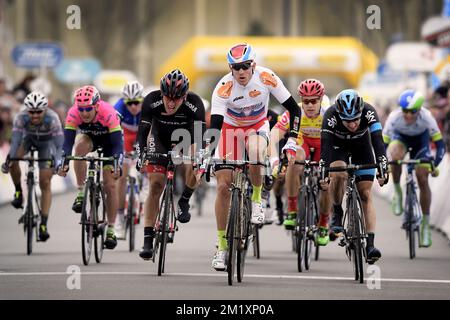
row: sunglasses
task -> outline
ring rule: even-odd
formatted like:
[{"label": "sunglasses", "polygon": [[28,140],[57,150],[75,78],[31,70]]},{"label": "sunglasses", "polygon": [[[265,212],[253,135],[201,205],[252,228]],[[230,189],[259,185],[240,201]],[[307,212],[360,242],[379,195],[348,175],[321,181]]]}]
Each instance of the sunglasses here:
[{"label": "sunglasses", "polygon": [[44,111],[42,110],[37,110],[33,111],[28,111],[28,113],[33,115],[36,114],[40,114]]},{"label": "sunglasses", "polygon": [[94,108],[93,106],[90,106],[86,107],[78,107],[78,111],[81,112],[89,112],[93,110]]},{"label": "sunglasses", "polygon": [[313,99],[302,99],[302,103],[305,104],[315,104],[320,100],[317,98]]},{"label": "sunglasses", "polygon": [[418,110],[407,110],[403,109],[402,112],[406,114],[407,113],[416,114]]},{"label": "sunglasses", "polygon": [[140,104],[143,100],[141,99],[137,99],[139,100],[126,100],[125,103],[127,106],[136,105]]},{"label": "sunglasses", "polygon": [[252,63],[253,62],[244,62],[242,63],[232,64],[231,67],[233,69],[236,71],[239,71],[240,69],[247,70],[251,67]]}]

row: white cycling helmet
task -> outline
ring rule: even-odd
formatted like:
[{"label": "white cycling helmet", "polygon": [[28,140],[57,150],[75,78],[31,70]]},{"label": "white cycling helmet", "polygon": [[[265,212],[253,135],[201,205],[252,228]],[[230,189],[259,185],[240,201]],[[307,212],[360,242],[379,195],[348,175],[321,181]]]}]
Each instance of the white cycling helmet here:
[{"label": "white cycling helmet", "polygon": [[24,100],[24,104],[28,111],[29,110],[44,110],[47,108],[48,104],[48,100],[46,96],[40,92],[38,91],[34,91],[29,94],[28,94]]},{"label": "white cycling helmet", "polygon": [[143,97],[143,86],[137,81],[130,81],[125,84],[125,85],[122,92],[123,94],[124,99],[132,100],[135,99],[139,99]]}]

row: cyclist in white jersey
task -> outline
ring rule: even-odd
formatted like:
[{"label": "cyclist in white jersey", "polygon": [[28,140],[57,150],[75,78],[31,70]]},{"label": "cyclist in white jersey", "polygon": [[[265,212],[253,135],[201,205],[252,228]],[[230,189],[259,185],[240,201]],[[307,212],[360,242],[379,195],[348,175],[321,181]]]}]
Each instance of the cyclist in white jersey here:
[{"label": "cyclist in white jersey", "polygon": [[[434,159],[435,170],[430,174],[436,177],[439,173],[437,167],[445,154],[445,144],[436,121],[429,110],[422,108],[424,101],[424,97],[420,92],[416,92],[412,90],[406,90],[399,97],[399,108],[390,113],[386,121],[383,133],[383,138],[386,145],[388,145],[388,155],[391,160],[400,160],[404,158],[408,148],[411,148],[410,159],[432,159],[430,147],[430,140],[436,144],[437,150]],[[428,176],[430,172],[430,166],[426,164],[417,166],[416,173],[417,179],[420,191],[420,202],[423,214],[420,242],[422,247],[428,247],[432,244],[429,226],[429,222],[431,199],[431,192],[428,182]],[[392,171],[395,189],[392,204],[393,211],[395,215],[400,215],[403,213],[402,202],[402,191],[400,185],[401,167],[397,166],[392,166]]]},{"label": "cyclist in white jersey", "polygon": [[[220,137],[215,156],[227,160],[244,159],[244,153],[248,153],[248,158],[252,163],[249,169],[249,174],[253,189],[252,199],[252,223],[259,224],[264,223],[264,215],[261,203],[261,194],[263,178],[261,170],[261,165],[264,161],[269,143],[270,128],[267,118],[270,93],[290,112],[290,137],[287,143],[289,148],[296,148],[296,138],[298,134],[301,112],[293,98],[280,79],[272,70],[255,65],[255,50],[249,44],[239,44],[232,47],[228,53],[227,58],[231,72],[224,76],[215,87],[212,98],[211,121],[211,130],[221,130]],[[232,181],[231,166],[225,162],[215,166],[218,190],[215,205],[215,209],[218,233],[218,250],[214,256],[212,265],[217,270],[225,270],[225,257],[227,249],[227,242],[225,238],[226,227],[231,195],[229,191]]]}]

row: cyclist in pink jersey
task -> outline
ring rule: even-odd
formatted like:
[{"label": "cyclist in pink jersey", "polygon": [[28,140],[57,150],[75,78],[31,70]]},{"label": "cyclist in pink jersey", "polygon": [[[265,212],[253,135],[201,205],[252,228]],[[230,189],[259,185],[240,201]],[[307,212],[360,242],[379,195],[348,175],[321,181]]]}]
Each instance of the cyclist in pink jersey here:
[{"label": "cyclist in pink jersey", "polygon": [[[117,244],[117,240],[114,231],[114,227],[118,206],[117,194],[115,181],[119,178],[121,171],[123,152],[123,137],[118,114],[112,106],[106,102],[101,100],[98,90],[93,86],[84,86],[76,91],[74,105],[70,108],[65,122],[63,154],[63,158],[72,154],[72,146],[76,156],[84,156],[90,152],[94,151],[101,147],[103,150],[103,157],[114,157],[119,159],[119,167],[115,172],[111,163],[105,162],[103,168],[103,183],[105,188],[107,209],[108,225],[107,233],[105,241],[105,247],[109,249],[114,249]],[[78,193],[72,208],[76,213],[81,213],[84,194],[84,184],[87,168],[85,162],[75,161],[74,166],[78,189]],[[59,166],[58,175],[65,176],[69,168],[67,163],[65,161]]]}]

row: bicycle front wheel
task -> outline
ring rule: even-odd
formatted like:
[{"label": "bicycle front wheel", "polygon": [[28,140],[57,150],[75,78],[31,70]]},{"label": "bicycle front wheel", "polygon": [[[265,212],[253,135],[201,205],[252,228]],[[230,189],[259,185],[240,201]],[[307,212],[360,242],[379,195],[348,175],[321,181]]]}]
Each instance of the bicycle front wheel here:
[{"label": "bicycle front wheel", "polygon": [[165,258],[167,245],[168,229],[169,229],[168,224],[168,219],[170,212],[170,199],[168,190],[167,189],[164,191],[163,202],[163,207],[161,211],[162,214],[159,227],[160,229],[160,241],[158,265],[158,276],[161,276],[164,272]]},{"label": "bicycle front wheel", "polygon": [[297,263],[298,271],[301,272],[303,271],[305,257],[306,241],[306,219],[305,219],[308,209],[308,201],[307,192],[305,188],[302,188],[300,192],[299,199],[299,209],[297,213],[297,217],[295,229],[292,233],[296,233],[297,242],[296,246],[297,250]]},{"label": "bicycle front wheel", "polygon": [[359,280],[360,284],[364,282],[364,275],[363,254],[362,235],[363,237],[362,224],[361,219],[363,219],[363,213],[361,203],[358,196],[354,194],[355,200],[350,214],[350,218],[353,222],[352,243],[353,241],[353,260],[355,268],[355,280]]},{"label": "bicycle front wheel", "polygon": [[306,200],[305,205],[306,209],[305,216],[305,237],[304,246],[305,244],[304,251],[304,262],[305,270],[309,270],[311,265],[311,254],[314,240],[313,219],[313,204],[309,192],[306,192]]},{"label": "bicycle front wheel", "polygon": [[100,263],[102,259],[104,250],[104,246],[106,227],[107,223],[106,218],[105,195],[103,189],[99,188],[99,189],[95,198],[96,199],[95,203],[96,207],[95,212],[95,216],[93,228],[93,235],[95,239],[94,244],[95,259],[97,263]]},{"label": "bicycle front wheel", "polygon": [[253,252],[254,256],[258,259],[260,259],[260,249],[259,230],[259,226],[254,224],[253,223],[251,227],[252,231],[252,236],[253,236],[252,240],[253,248]]},{"label": "bicycle front wheel", "polygon": [[135,212],[138,208],[135,208],[136,198],[139,195],[136,195],[135,190],[136,186],[136,182],[134,178],[130,178],[130,190],[128,202],[127,215],[127,219],[126,223],[127,227],[127,230],[129,234],[129,252],[130,252],[134,251],[135,245],[135,226],[134,222],[135,218]]},{"label": "bicycle front wheel", "polygon": [[406,218],[406,223],[405,227],[409,244],[409,253],[410,259],[414,259],[416,255],[415,248],[416,239],[415,238],[415,224],[413,221],[414,215],[415,203],[417,200],[414,195],[414,187],[410,184],[408,184],[406,194],[405,210]]},{"label": "bicycle front wheel", "polygon": [[[248,247],[249,235],[251,231],[252,227],[258,232],[258,225],[252,225],[250,221],[251,219],[251,207],[250,202],[248,198],[244,198],[243,211],[240,212],[244,213],[238,217],[242,221],[241,226],[242,226],[238,241],[237,260],[236,267],[237,265],[237,278],[238,282],[242,282],[243,277],[244,273],[245,261],[246,256]],[[259,246],[259,239],[257,239],[258,243]]]},{"label": "bicycle front wheel", "polygon": [[227,264],[228,283],[230,286],[233,284],[234,272],[236,261],[238,243],[239,227],[239,212],[241,208],[241,196],[238,189],[232,191],[232,200],[229,215],[227,230],[228,251]]},{"label": "bicycle front wheel", "polygon": [[95,212],[95,203],[94,194],[91,186],[93,182],[89,181],[86,183],[84,197],[82,206],[81,221],[81,227],[82,253],[82,257],[84,265],[88,265],[89,263],[92,250],[93,236],[93,219]]}]

